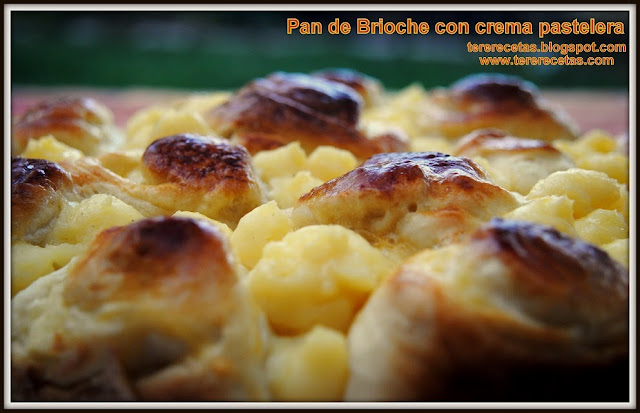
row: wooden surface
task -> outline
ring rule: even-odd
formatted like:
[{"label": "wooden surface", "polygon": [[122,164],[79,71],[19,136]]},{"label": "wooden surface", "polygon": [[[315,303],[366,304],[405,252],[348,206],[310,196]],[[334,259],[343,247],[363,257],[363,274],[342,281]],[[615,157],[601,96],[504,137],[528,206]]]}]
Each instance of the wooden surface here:
[{"label": "wooden surface", "polygon": [[580,130],[584,132],[594,129],[601,129],[615,135],[628,134],[629,128],[629,97],[627,93],[613,92],[592,92],[588,91],[570,92],[547,91],[542,94],[546,99],[564,109],[578,124]]},{"label": "wooden surface", "polygon": [[[544,91],[540,94],[549,101],[563,108],[577,123],[582,132],[594,129],[602,129],[614,135],[628,134],[629,124],[629,94],[618,92],[586,91]],[[155,104],[169,101],[184,96],[187,92],[175,90],[160,90],[138,89],[116,90],[66,88],[42,89],[22,88],[13,90],[11,96],[11,115],[19,115],[28,107],[46,98],[61,96],[82,96],[93,97],[105,104],[114,112],[116,124],[121,127],[125,125],[128,118],[139,109]]]}]

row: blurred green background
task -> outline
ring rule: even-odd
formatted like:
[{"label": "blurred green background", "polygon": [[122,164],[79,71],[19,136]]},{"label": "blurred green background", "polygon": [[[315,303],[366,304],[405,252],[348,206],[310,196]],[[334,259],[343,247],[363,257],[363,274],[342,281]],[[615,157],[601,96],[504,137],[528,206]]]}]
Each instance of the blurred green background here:
[{"label": "blurred green background", "polygon": [[[543,88],[624,90],[628,89],[629,53],[615,53],[615,66],[480,66],[477,57],[485,54],[467,53],[466,43],[516,42],[539,43],[537,21],[587,21],[592,17],[599,21],[623,21],[626,35],[547,36],[544,41],[565,42],[629,43],[629,12],[483,12],[431,11],[427,12],[263,11],[239,12],[217,11],[75,11],[12,11],[11,16],[11,82],[15,86],[157,87],[196,90],[237,88],[252,79],[278,70],[307,72],[329,67],[349,67],[378,78],[389,88],[400,88],[419,81],[426,87],[444,86],[468,74],[480,72],[498,72],[522,76]],[[326,32],[327,23],[337,18],[355,25],[357,17],[366,17],[371,20],[404,21],[409,16],[414,21],[428,21],[432,27],[438,21],[469,21],[472,29],[470,35],[437,35],[433,31],[426,35],[332,35]],[[534,35],[479,36],[473,33],[473,25],[478,21],[529,21],[534,23]],[[287,17],[295,17],[303,21],[321,21],[325,30],[322,35],[285,34]]]}]

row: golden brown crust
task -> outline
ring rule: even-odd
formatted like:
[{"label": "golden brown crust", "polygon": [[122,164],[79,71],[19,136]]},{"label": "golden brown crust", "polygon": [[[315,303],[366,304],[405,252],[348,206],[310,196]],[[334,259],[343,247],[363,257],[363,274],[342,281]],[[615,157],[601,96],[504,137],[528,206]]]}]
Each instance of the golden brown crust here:
[{"label": "golden brown crust", "polygon": [[104,167],[93,158],[84,158],[74,161],[65,161],[60,163],[70,174],[78,192],[85,196],[100,193],[112,195],[131,205],[147,217],[158,215],[172,214],[179,210],[199,212],[234,227],[241,217],[263,202],[261,184],[253,167],[249,156],[245,149],[220,138],[187,134],[183,134],[160,139],[151,144],[144,153],[142,159],[142,173],[146,180],[140,184],[122,177]]},{"label": "golden brown crust", "polygon": [[135,187],[135,194],[167,210],[185,210],[196,211],[235,227],[240,218],[263,202],[263,195],[260,181],[252,165],[250,156],[245,148],[216,137],[183,134],[160,139],[149,146],[143,156],[143,173],[153,185]]},{"label": "golden brown crust", "polygon": [[565,236],[550,228],[535,224],[505,221],[496,219],[480,229],[462,243],[439,250],[423,252],[409,260],[374,293],[352,326],[349,335],[352,373],[346,396],[348,400],[506,401],[571,401],[575,398],[604,401],[611,397],[624,400],[626,389],[621,387],[629,376],[623,370],[628,351],[628,275],[625,269],[595,247]]},{"label": "golden brown crust", "polygon": [[252,180],[249,167],[250,158],[245,148],[219,140],[216,141],[195,135],[183,134],[164,138],[154,141],[145,151],[142,158],[147,178],[153,183],[169,182],[180,183],[198,189],[214,190],[222,185],[229,186],[228,190],[233,191],[238,190]]},{"label": "golden brown crust", "polygon": [[[617,312],[616,306],[628,299],[628,275],[625,269],[602,250],[590,244],[569,237],[550,227],[524,222],[493,219],[490,224],[474,233],[470,241],[470,248],[482,250],[482,255],[497,256],[505,266],[509,268],[513,283],[518,287],[511,292],[512,296],[522,296],[523,308],[527,307],[536,317],[550,324],[572,322],[574,317],[598,323],[603,311]],[[524,304],[525,300],[530,301],[530,305]]]},{"label": "golden brown crust", "polygon": [[354,229],[386,236],[390,234],[401,219],[409,214],[427,215],[448,226],[468,230],[473,223],[469,218],[488,219],[502,209],[508,210],[515,207],[515,201],[509,193],[488,180],[483,171],[470,159],[435,152],[388,153],[375,155],[360,166],[347,174],[318,186],[300,198],[294,210],[294,217],[306,216],[307,223],[339,224]]},{"label": "golden brown crust", "polygon": [[13,156],[12,159],[11,172],[12,202],[16,203],[16,209],[21,209],[27,207],[25,202],[32,198],[36,197],[40,191],[45,190],[56,191],[69,190],[72,184],[69,174],[59,167],[56,163],[41,159],[32,159]]},{"label": "golden brown crust", "polygon": [[437,90],[432,94],[432,99],[438,109],[435,115],[436,129],[446,137],[457,138],[477,129],[490,128],[500,128],[516,136],[545,140],[564,139],[572,139],[576,137],[576,129],[565,114],[558,109],[549,107],[540,98],[534,85],[518,78],[500,75],[490,75],[485,74],[468,76],[455,83],[448,89]]},{"label": "golden brown crust", "polygon": [[541,282],[556,284],[575,284],[579,282],[585,282],[582,288],[594,289],[596,294],[602,294],[606,289],[606,294],[617,299],[622,295],[626,296],[628,287],[628,279],[622,266],[610,257],[606,252],[595,246],[568,236],[553,228],[532,223],[496,218],[470,236],[470,243],[481,243],[487,254],[499,254],[502,261],[510,267],[514,273],[523,274],[530,278],[537,277]]},{"label": "golden brown crust", "polygon": [[458,156],[465,156],[469,157],[478,156],[485,156],[498,153],[541,153],[555,155],[559,155],[562,153],[548,142],[540,140],[520,138],[512,136],[503,131],[496,129],[481,129],[471,133],[460,140],[454,152]]},{"label": "golden brown crust", "polygon": [[[226,236],[216,227],[203,221],[176,217],[159,217],[136,222],[128,226],[110,228],[97,236],[83,255],[62,270],[44,277],[17,295],[12,304],[12,319],[23,331],[21,335],[12,334],[13,393],[18,397],[33,401],[86,399],[91,401],[136,400],[264,400],[267,394],[264,373],[264,324],[239,275],[240,268],[235,264]],[[32,306],[34,300],[50,303],[43,313]]]},{"label": "golden brown crust", "polygon": [[512,136],[503,131],[495,129],[481,129],[470,133],[459,141],[453,153],[459,156],[468,156],[474,159],[482,158],[491,170],[492,176],[496,183],[506,189],[526,195],[537,182],[554,172],[568,169],[575,166],[572,160],[548,142],[534,139],[528,139]]},{"label": "golden brown crust", "polygon": [[366,161],[359,167],[342,176],[315,188],[300,198],[300,202],[304,203],[312,199],[324,197],[355,190],[367,192],[373,192],[382,197],[399,199],[426,191],[436,191],[438,187],[429,185],[433,182],[440,185],[444,184],[454,186],[462,190],[468,190],[473,188],[473,181],[488,183],[484,174],[477,165],[467,158],[460,158],[436,152],[408,152],[406,153],[388,153],[376,155]]},{"label": "golden brown crust", "polygon": [[254,140],[259,135],[264,140],[272,140],[281,144],[298,140],[306,151],[310,151],[321,145],[330,145],[349,150],[359,157],[365,159],[376,153],[388,151],[401,151],[407,148],[406,138],[396,135],[382,139],[375,137],[368,137],[358,130],[358,122],[360,114],[361,98],[354,90],[339,83],[318,77],[299,74],[275,73],[265,78],[257,79],[241,89],[225,103],[208,112],[207,118],[211,127],[223,136],[236,135],[239,143],[243,143],[242,135],[250,135]]},{"label": "golden brown crust", "polygon": [[95,155],[99,146],[115,139],[115,130],[109,130],[113,123],[111,112],[102,104],[92,98],[58,98],[58,99],[42,102],[30,108],[14,123],[12,130],[12,154],[18,154],[22,152],[30,139],[36,139],[48,135],[53,135],[56,139],[89,155]]},{"label": "golden brown crust", "polygon": [[[221,234],[215,228],[190,219],[159,217],[138,222],[125,227],[115,227],[104,231],[98,235],[81,261],[73,268],[68,277],[65,299],[68,305],[77,305],[85,309],[95,307],[106,301],[121,300],[133,300],[142,293],[161,296],[169,294],[173,289],[178,288],[182,294],[198,295],[199,291],[208,288],[212,284],[221,285],[234,283],[236,275],[227,258]],[[104,268],[121,274],[117,288],[104,284],[106,280],[95,271],[96,267]],[[184,305],[197,305],[193,301]]]},{"label": "golden brown crust", "polygon": [[350,69],[327,69],[311,73],[311,75],[322,78],[341,83],[350,87],[360,94],[366,105],[373,104],[379,99],[382,87],[379,81],[371,77]]},{"label": "golden brown crust", "polygon": [[255,154],[261,151],[272,150],[280,147],[286,145],[286,143],[279,141],[277,136],[261,133],[244,133],[241,135],[234,135],[230,140],[232,143],[240,145],[247,149],[248,153]]},{"label": "golden brown crust", "polygon": [[461,106],[470,106],[478,103],[487,105],[496,110],[507,113],[512,111],[527,110],[537,110],[536,98],[537,92],[534,85],[517,78],[511,77],[491,75],[474,75],[462,79],[452,85],[450,89],[450,98]]},{"label": "golden brown crust", "polygon": [[35,243],[41,242],[45,234],[41,232],[58,215],[64,197],[71,194],[73,187],[73,183],[69,174],[58,165],[49,161],[38,159],[29,159],[18,157],[12,157],[11,172],[11,236],[12,242],[21,239],[26,239]]}]

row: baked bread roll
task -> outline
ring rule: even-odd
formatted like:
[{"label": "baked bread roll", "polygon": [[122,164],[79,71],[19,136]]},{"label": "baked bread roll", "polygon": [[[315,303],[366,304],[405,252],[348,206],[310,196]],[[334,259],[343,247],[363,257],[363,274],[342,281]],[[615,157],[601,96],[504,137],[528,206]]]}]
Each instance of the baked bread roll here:
[{"label": "baked bread roll", "polygon": [[226,102],[212,109],[206,116],[207,121],[213,130],[224,137],[233,137],[234,141],[244,146],[253,154],[261,150],[272,149],[297,140],[308,153],[320,145],[330,145],[350,151],[359,158],[366,159],[375,153],[407,150],[407,143],[406,137],[391,133],[374,136],[367,136],[357,128],[363,99],[355,90],[341,83],[316,76],[282,73],[278,72],[256,80],[243,87]]},{"label": "baked bread roll", "polygon": [[199,212],[234,228],[241,217],[265,201],[261,183],[254,169],[249,155],[243,147],[218,138],[193,135],[178,135],[158,140],[151,144],[143,154],[141,162],[144,179],[141,183],[129,180],[102,166],[97,159],[88,157],[72,160],[63,160],[58,163],[14,157],[12,161],[12,241],[23,239],[33,243],[42,243],[65,201],[78,201],[96,194],[105,194],[113,196],[132,206],[146,217],[169,215],[181,210]]},{"label": "baked bread roll", "polygon": [[433,104],[428,115],[432,117],[433,129],[436,134],[451,138],[459,138],[477,129],[496,128],[503,130],[514,136],[544,140],[565,139],[572,139],[576,137],[576,128],[567,115],[558,108],[552,107],[538,96],[537,88],[532,84],[515,77],[500,75],[479,74],[462,78],[446,89],[437,89],[432,92],[430,99]]},{"label": "baked bread roll", "polygon": [[407,242],[415,248],[434,247],[456,241],[461,235],[474,229],[483,222],[517,207],[517,201],[509,192],[491,182],[478,165],[469,159],[433,152],[418,153],[392,153],[375,155],[354,170],[313,189],[298,200],[293,212],[294,223],[299,226],[315,224],[338,224],[357,231],[369,239],[375,241],[380,238]]},{"label": "baked bread roll", "polygon": [[113,149],[122,142],[122,137],[115,126],[112,112],[100,102],[90,98],[60,98],[42,102],[30,108],[12,124],[12,155],[18,155],[25,149],[30,139],[37,139],[51,134],[59,141],[74,148],[81,150],[85,155],[95,155]]},{"label": "baked bread roll", "polygon": [[494,219],[463,242],[440,249],[421,253],[406,262],[375,291],[353,324],[348,336],[351,374],[346,394],[346,400],[506,401],[513,400],[532,402],[590,400],[607,401],[624,399],[628,397],[628,314],[629,296],[627,271],[598,248],[564,235],[548,227],[523,222]]},{"label": "baked bread roll", "polygon": [[152,143],[146,150],[142,158],[144,176],[151,185],[146,188],[138,187],[135,194],[166,209],[195,211],[223,222],[234,228],[241,217],[267,200],[263,195],[260,181],[254,169],[248,152],[241,146],[232,144],[222,139],[185,134],[160,139]]},{"label": "baked bread roll", "polygon": [[492,177],[496,183],[506,189],[526,195],[537,182],[554,172],[569,169],[575,166],[574,162],[550,143],[546,141],[520,138],[508,135],[505,131],[494,129],[484,129],[475,131],[462,138],[453,152],[457,156],[465,156],[475,160],[479,158],[486,160],[487,165],[492,171]]},{"label": "baked bread roll", "polygon": [[39,159],[27,159],[19,157],[12,157],[11,164],[11,242],[25,241],[35,244],[41,244],[45,239],[61,209],[64,201],[68,199],[79,199],[70,174],[55,163]]},{"label": "baked bread roll", "polygon": [[172,214],[180,210],[199,212],[209,217],[220,221],[234,228],[240,218],[264,201],[260,182],[251,163],[250,156],[244,148],[219,138],[186,134],[163,138],[155,141],[147,148],[142,157],[142,168],[143,182],[137,183],[120,176],[104,167],[96,159],[88,158],[72,161],[63,161],[59,164],[70,174],[74,183],[85,196],[97,193],[105,193],[116,197],[133,206],[147,217]]},{"label": "baked bread roll", "polygon": [[263,369],[266,332],[261,316],[240,280],[239,269],[231,255],[227,239],[215,226],[191,219],[159,217],[103,231],[93,242],[86,253],[62,269],[39,279],[17,295],[12,302],[12,400],[74,400],[106,401],[113,400],[263,400],[268,397]]},{"label": "baked bread roll", "polygon": [[350,69],[343,69],[337,68],[335,69],[328,69],[315,72],[312,72],[311,75],[344,84],[355,90],[363,99],[365,106],[371,106],[381,102],[383,89],[381,84],[378,80],[366,75]]}]

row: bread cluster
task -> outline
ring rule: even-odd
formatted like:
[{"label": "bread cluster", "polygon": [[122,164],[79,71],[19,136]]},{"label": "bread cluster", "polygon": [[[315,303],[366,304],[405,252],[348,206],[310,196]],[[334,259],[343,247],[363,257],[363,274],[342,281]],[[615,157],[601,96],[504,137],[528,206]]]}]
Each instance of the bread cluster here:
[{"label": "bread cluster", "polygon": [[119,129],[106,105],[87,98],[71,98],[43,102],[13,120],[11,142],[11,398],[16,401],[622,401],[629,399],[629,163],[625,145],[600,130],[581,134],[566,114],[544,100],[531,83],[505,76],[477,75],[429,91],[416,84],[392,92],[370,76],[343,69],[310,73],[273,73],[230,92],[203,92],[139,110]]}]

